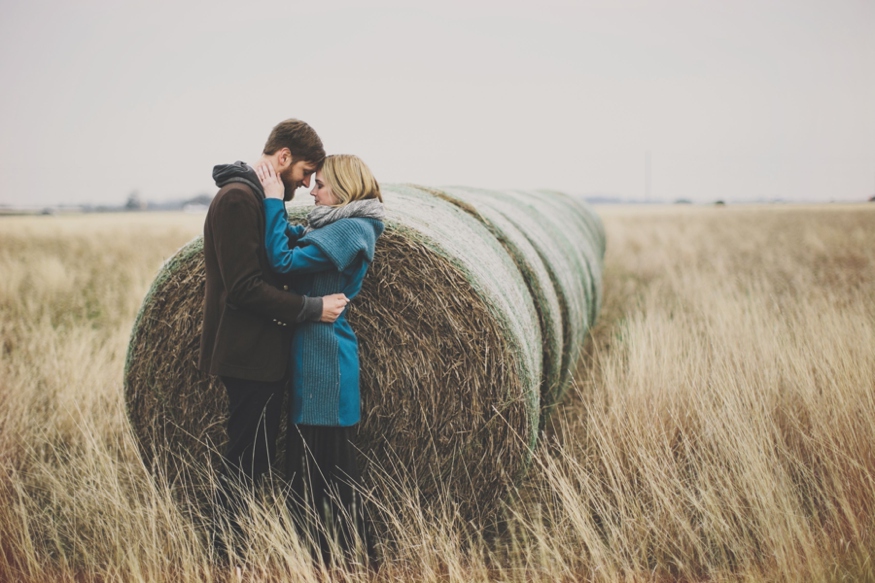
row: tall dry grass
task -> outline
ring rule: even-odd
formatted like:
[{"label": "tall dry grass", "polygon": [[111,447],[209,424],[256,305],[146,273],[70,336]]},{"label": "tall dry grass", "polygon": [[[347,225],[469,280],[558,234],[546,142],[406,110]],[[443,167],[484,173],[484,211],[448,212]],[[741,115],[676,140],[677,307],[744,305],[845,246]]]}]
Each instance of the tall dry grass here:
[{"label": "tall dry grass", "polygon": [[[850,581],[875,579],[871,558],[875,545],[875,206],[739,208],[601,208],[608,235],[604,308],[574,388],[539,447],[531,474],[495,525],[468,525],[448,498],[423,505],[408,485],[384,480],[377,505],[387,535],[381,542],[382,563],[377,573],[358,564],[312,567],[306,542],[296,536],[280,503],[254,503],[247,515],[248,544],[237,558],[247,580],[634,581]],[[167,485],[152,479],[141,463],[124,413],[121,378],[130,325],[160,261],[200,231],[202,218],[180,215],[119,215],[94,217],[4,218],[0,228],[0,581],[172,581],[233,580],[233,573],[212,560],[198,517],[177,507]]]}]

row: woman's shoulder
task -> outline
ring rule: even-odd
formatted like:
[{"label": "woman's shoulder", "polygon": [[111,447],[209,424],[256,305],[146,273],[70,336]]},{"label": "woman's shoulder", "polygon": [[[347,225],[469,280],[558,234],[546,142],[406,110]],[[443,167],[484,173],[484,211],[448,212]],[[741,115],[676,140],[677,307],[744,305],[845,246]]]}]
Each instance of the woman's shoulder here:
[{"label": "woman's shoulder", "polygon": [[384,223],[380,219],[361,217],[345,217],[335,221],[318,229],[314,229],[311,233],[316,233],[320,231],[326,235],[347,235],[354,233],[368,234],[376,232],[378,236],[384,229]]},{"label": "woman's shoulder", "polygon": [[308,232],[306,236],[301,239],[300,243],[311,243],[320,248],[324,254],[328,256],[340,270],[345,269],[359,253],[364,253],[368,260],[372,260],[376,242],[383,230],[382,222],[378,220],[360,218],[356,217],[340,219],[322,227]]},{"label": "woman's shoulder", "polygon": [[377,223],[382,224],[383,220],[378,218],[372,217],[364,217],[354,216],[352,217],[346,217],[340,218],[330,224],[344,223],[363,224],[370,224]]}]

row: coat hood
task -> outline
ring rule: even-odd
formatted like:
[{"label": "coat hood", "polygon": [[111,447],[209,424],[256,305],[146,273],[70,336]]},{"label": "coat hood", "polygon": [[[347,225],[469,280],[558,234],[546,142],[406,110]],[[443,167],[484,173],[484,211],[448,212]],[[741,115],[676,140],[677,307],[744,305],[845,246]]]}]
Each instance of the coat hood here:
[{"label": "coat hood", "polygon": [[250,187],[264,199],[264,192],[258,177],[253,168],[246,163],[241,161],[237,161],[231,164],[223,164],[214,166],[212,176],[218,188],[220,188],[230,183],[239,182],[246,184]]}]

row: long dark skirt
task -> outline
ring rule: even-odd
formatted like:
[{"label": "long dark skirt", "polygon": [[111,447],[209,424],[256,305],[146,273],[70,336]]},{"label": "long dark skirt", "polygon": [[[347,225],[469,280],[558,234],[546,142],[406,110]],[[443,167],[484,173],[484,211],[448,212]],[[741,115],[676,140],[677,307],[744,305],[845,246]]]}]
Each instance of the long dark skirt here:
[{"label": "long dark skirt", "polygon": [[354,440],[356,427],[331,427],[304,425],[291,425],[288,434],[286,447],[287,455],[286,466],[291,488],[290,508],[302,534],[317,543],[323,560],[327,563],[331,561],[332,556],[330,540],[335,540],[342,551],[348,556],[356,552],[364,552],[370,560],[374,559],[373,546],[367,531],[360,491],[360,476]]}]

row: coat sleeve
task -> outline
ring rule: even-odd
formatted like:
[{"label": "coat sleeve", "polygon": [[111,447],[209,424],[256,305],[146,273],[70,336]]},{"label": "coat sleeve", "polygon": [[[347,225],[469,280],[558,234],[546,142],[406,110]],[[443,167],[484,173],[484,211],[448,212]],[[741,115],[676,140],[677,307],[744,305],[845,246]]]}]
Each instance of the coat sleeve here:
[{"label": "coat sleeve", "polygon": [[290,322],[296,321],[305,305],[302,296],[278,289],[264,280],[259,257],[259,249],[263,243],[260,239],[262,214],[261,204],[243,189],[231,189],[221,198],[212,216],[213,242],[220,272],[227,292],[227,302],[232,308],[243,309]]},{"label": "coat sleeve", "polygon": [[293,225],[287,222],[288,225],[286,230],[286,234],[290,242],[295,242],[303,235],[305,228],[303,225]]},{"label": "coat sleeve", "polygon": [[263,201],[266,222],[265,233],[265,246],[269,262],[274,270],[280,273],[312,273],[336,268],[327,256],[317,247],[313,245],[308,245],[300,247],[293,247],[289,245],[290,239],[288,235],[288,224],[283,203],[280,199],[266,199]]}]

